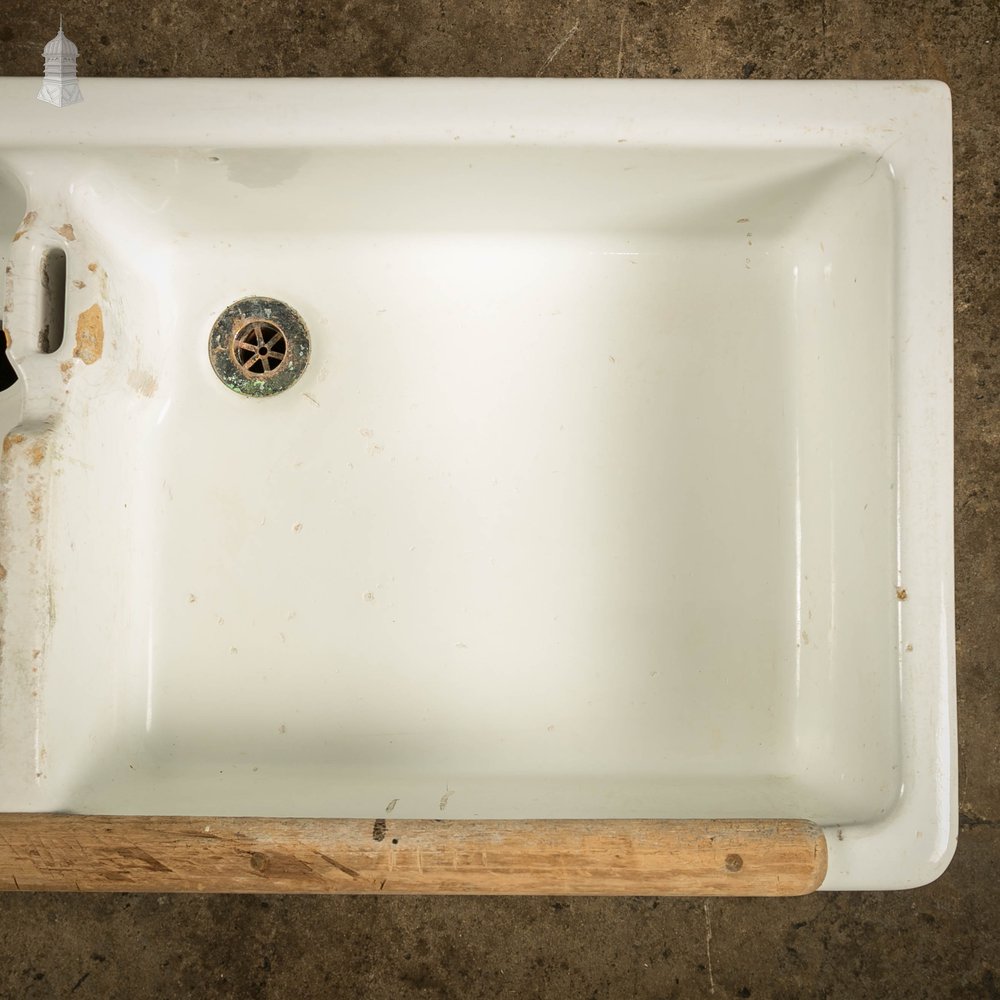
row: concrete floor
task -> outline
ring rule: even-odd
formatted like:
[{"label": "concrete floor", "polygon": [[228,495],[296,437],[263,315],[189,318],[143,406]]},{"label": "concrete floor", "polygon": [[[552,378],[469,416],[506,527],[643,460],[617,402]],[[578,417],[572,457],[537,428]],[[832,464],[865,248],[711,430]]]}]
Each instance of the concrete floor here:
[{"label": "concrete floor", "polygon": [[998,745],[1000,605],[1000,281],[996,265],[1000,220],[1000,7],[995,0],[871,2],[860,0],[719,0],[328,0],[253,0],[224,4],[185,0],[6,0],[0,15],[0,75],[38,75],[42,48],[64,14],[67,32],[80,48],[82,76],[505,75],[806,78],[938,78],[951,84],[955,104],[956,526],[962,831],[955,861],[938,883],[909,893],[821,894],[796,900],[460,899],[0,895],[0,996],[100,998],[225,997],[646,997],[1000,997],[1000,749]]}]

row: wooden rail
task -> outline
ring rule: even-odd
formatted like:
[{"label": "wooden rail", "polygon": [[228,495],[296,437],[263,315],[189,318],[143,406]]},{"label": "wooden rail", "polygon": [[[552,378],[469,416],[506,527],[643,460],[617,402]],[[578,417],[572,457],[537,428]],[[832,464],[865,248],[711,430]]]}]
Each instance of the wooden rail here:
[{"label": "wooden rail", "polygon": [[804,820],[559,820],[473,821],[82,816],[57,814],[0,814],[0,889],[82,891],[658,895],[800,895],[817,889],[826,874],[827,843],[819,826]]}]

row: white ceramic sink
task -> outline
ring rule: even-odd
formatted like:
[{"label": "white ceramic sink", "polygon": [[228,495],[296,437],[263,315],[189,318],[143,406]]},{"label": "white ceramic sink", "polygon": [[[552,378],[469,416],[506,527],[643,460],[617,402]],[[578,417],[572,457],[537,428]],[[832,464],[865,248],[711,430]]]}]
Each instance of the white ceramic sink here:
[{"label": "white ceramic sink", "polygon": [[[3,394],[2,661],[0,668],[0,810],[277,816],[520,817],[804,817],[825,827],[830,857],[826,888],[904,887],[932,880],[950,860],[956,835],[952,559],[950,104],[943,84],[557,81],[86,81],[84,104],[61,110],[34,101],[37,80],[0,80],[0,243],[7,274],[3,320],[19,382]],[[308,327],[311,356],[300,378],[279,395],[248,399],[217,379],[208,354],[213,323],[231,303],[257,295],[286,302]]]}]

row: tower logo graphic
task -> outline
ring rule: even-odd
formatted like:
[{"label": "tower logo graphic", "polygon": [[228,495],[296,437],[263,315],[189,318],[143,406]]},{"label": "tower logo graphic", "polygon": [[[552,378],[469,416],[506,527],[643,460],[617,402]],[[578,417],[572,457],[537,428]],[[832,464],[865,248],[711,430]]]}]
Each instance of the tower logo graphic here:
[{"label": "tower logo graphic", "polygon": [[77,46],[64,35],[61,16],[58,34],[44,46],[44,79],[37,96],[38,100],[60,107],[77,103],[83,100],[76,74],[76,66],[78,54]]}]

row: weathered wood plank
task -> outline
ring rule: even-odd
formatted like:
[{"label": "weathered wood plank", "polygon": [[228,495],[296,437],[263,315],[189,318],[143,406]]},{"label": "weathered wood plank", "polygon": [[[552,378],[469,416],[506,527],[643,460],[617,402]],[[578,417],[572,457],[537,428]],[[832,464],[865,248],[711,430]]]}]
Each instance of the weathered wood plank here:
[{"label": "weathered wood plank", "polygon": [[826,874],[826,841],[819,826],[804,820],[557,820],[473,821],[82,816],[55,814],[0,814],[0,889],[88,891],[660,895],[798,895],[816,890]]}]

